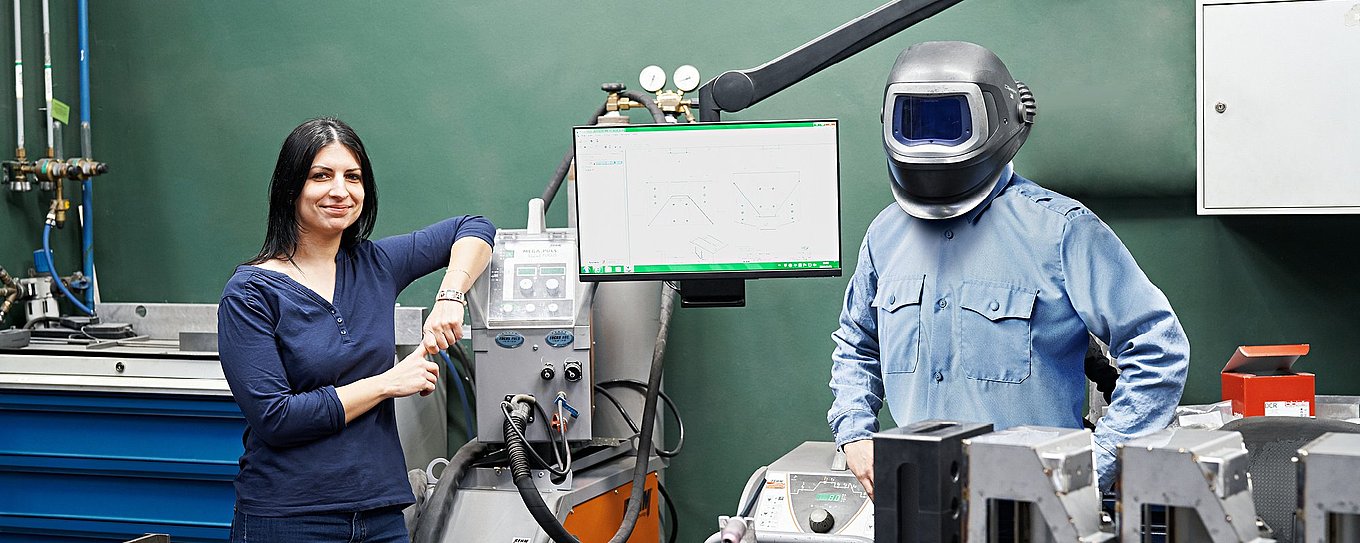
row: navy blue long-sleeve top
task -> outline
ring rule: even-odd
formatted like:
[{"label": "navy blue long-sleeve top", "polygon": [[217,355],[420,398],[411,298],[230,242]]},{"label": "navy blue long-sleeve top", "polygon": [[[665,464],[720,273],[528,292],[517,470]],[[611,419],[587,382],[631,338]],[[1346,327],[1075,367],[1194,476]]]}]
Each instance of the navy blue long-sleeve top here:
[{"label": "navy blue long-sleeve top", "polygon": [[451,245],[458,239],[471,236],[493,243],[495,227],[482,217],[460,215],[414,232],[375,241],[364,240],[337,254],[335,286],[331,302],[282,273],[248,265],[238,267],[224,289],[218,312],[219,353],[226,380],[248,423],[235,489],[237,510],[250,515],[277,516],[330,512],[354,512],[414,503],[395,423],[393,400],[386,400],[346,425],[344,410],[335,389],[393,368],[395,357],[394,308],[397,296],[411,282],[447,265]]}]

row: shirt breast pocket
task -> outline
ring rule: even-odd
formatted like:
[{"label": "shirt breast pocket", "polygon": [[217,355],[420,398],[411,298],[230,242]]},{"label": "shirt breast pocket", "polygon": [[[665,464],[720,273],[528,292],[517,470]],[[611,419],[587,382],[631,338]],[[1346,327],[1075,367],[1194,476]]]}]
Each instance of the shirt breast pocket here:
[{"label": "shirt breast pocket", "polygon": [[972,379],[1010,383],[1021,383],[1031,374],[1032,330],[1032,314],[1038,294],[1036,290],[1000,283],[966,280],[961,290],[958,332],[962,367],[965,376]]},{"label": "shirt breast pocket", "polygon": [[871,305],[877,309],[880,359],[884,373],[910,373],[916,370],[921,350],[921,297],[924,281],[923,277],[884,281],[878,285],[878,290]]}]

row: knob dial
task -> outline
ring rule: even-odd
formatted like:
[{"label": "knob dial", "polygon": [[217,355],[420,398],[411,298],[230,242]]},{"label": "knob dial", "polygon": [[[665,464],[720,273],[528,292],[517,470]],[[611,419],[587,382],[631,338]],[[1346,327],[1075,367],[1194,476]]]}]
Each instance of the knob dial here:
[{"label": "knob dial", "polygon": [[833,528],[835,524],[835,520],[831,513],[823,508],[815,508],[809,516],[809,523],[812,530],[817,533],[829,533]]},{"label": "knob dial", "polygon": [[550,362],[544,366],[540,373],[541,378],[546,381],[550,381],[554,378],[555,374],[555,370]]},{"label": "knob dial", "polygon": [[550,293],[556,295],[560,289],[561,283],[559,279],[555,278],[550,278],[544,281],[544,285]]}]

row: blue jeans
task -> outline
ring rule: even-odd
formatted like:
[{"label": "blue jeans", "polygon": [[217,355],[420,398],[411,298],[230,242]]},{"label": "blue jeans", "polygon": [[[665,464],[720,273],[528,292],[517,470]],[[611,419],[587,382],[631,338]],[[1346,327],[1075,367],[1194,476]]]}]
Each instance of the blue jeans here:
[{"label": "blue jeans", "polygon": [[310,542],[325,543],[409,543],[408,535],[401,509],[397,507],[377,510],[352,513],[327,513],[282,517],[268,517],[246,514],[236,510],[232,523],[230,543]]}]

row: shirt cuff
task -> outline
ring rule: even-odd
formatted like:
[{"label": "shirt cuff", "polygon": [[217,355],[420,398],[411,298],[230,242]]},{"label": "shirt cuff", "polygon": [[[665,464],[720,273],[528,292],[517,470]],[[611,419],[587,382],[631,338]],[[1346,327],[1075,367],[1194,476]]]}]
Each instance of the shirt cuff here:
[{"label": "shirt cuff", "polygon": [[833,418],[831,426],[837,448],[847,443],[872,438],[872,434],[878,431],[878,418],[874,413],[863,409],[852,409],[843,412]]},{"label": "shirt cuff", "polygon": [[1103,492],[1107,492],[1112,489],[1118,473],[1117,457],[1113,449],[1101,444],[1099,440],[1092,439],[1095,458],[1095,462],[1099,488]]},{"label": "shirt cuff", "polygon": [[327,386],[320,389],[326,399],[328,422],[332,433],[338,432],[346,427],[345,414],[345,410],[343,405],[334,386]]}]

